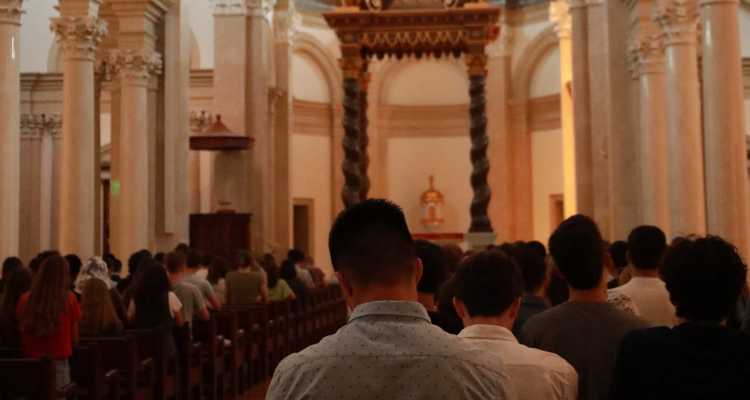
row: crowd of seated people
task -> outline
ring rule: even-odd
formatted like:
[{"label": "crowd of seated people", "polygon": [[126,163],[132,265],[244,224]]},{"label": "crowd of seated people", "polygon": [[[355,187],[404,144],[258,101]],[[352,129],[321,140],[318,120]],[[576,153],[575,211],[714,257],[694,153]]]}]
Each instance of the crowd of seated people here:
[{"label": "crowd of seated people", "polygon": [[51,251],[42,253],[25,267],[17,257],[4,260],[0,282],[0,347],[21,348],[25,357],[51,356],[55,361],[58,389],[70,382],[69,357],[80,338],[122,337],[128,329],[163,329],[168,351],[177,349],[172,327],[186,325],[188,329],[221,309],[290,300],[303,309],[315,291],[336,281],[351,314],[349,323],[333,334],[276,364],[266,399],[332,398],[387,399],[559,399],[563,400],[648,399],[747,399],[750,388],[750,298],[746,284],[747,267],[734,246],[718,237],[682,237],[669,242],[659,227],[637,226],[625,240],[606,244],[594,220],[578,214],[564,221],[550,236],[547,247],[539,242],[515,242],[473,251],[413,239],[401,209],[389,201],[372,199],[353,206],[338,216],[329,233],[329,250],[335,274],[328,278],[302,251],[291,249],[280,263],[272,253],[258,258],[244,251],[231,260],[204,254],[183,244],[156,256],[144,249],[129,256],[126,276],[121,276],[121,264],[112,254],[85,260]]}]

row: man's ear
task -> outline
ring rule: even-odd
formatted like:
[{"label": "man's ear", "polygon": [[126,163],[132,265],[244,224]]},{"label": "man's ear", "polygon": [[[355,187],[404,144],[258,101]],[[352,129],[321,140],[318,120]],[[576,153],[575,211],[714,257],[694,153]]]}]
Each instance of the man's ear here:
[{"label": "man's ear", "polygon": [[468,316],[468,312],[463,302],[456,297],[454,295],[453,300],[453,304],[456,311],[459,317],[463,320],[464,320],[469,317]]},{"label": "man's ear", "polygon": [[631,256],[629,251],[627,251],[626,254],[626,258],[629,265],[632,265],[632,261]]},{"label": "man's ear", "polygon": [[415,264],[415,284],[419,283],[423,274],[423,265],[421,259],[417,258]]},{"label": "man's ear", "polygon": [[513,321],[516,318],[520,308],[521,298],[522,297],[519,297],[512,303],[509,309],[509,316]]},{"label": "man's ear", "polygon": [[608,271],[614,268],[614,264],[611,256],[609,252],[605,252],[603,258],[605,271],[606,270]]},{"label": "man's ear", "polygon": [[345,298],[349,298],[353,297],[353,288],[351,283],[349,279],[340,270],[334,274],[337,276],[340,286],[342,293]]}]

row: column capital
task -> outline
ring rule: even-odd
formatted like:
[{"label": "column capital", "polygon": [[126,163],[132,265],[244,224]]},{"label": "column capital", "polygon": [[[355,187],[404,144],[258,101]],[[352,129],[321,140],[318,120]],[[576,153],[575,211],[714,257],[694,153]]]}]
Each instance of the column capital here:
[{"label": "column capital", "polygon": [[699,19],[699,14],[696,0],[656,0],[654,4],[652,12],[652,19],[660,26],[665,46],[683,44],[697,44],[697,26]]},{"label": "column capital", "polygon": [[48,136],[55,138],[60,136],[62,125],[62,116],[58,114],[49,115],[41,114],[22,114],[20,118],[20,133],[22,138],[40,139],[44,136]]},{"label": "column capital", "polygon": [[469,77],[478,76],[485,77],[487,71],[486,67],[488,60],[488,56],[485,54],[474,54],[468,53],[465,55],[465,59],[468,69]]},{"label": "column capital", "polygon": [[666,72],[665,67],[665,53],[664,42],[661,35],[639,35],[632,39],[629,45],[629,49],[631,65],[631,72],[636,79],[639,75],[651,74],[663,74]]},{"label": "column capital", "polygon": [[587,7],[587,1],[585,0],[570,0],[569,4],[568,5],[570,10],[575,9],[583,8]]},{"label": "column capital", "polygon": [[107,22],[94,16],[79,17],[52,18],[50,28],[56,35],[58,42],[62,44],[63,53],[65,59],[76,59],[94,61],[95,54],[102,39],[108,33]]},{"label": "column capital", "polygon": [[247,12],[247,15],[257,17],[268,18],[274,7],[275,3],[273,0],[245,0],[245,4]]},{"label": "column capital", "polygon": [[571,17],[569,11],[569,3],[565,0],[558,0],[550,2],[549,13],[549,19],[554,25],[556,31],[560,39],[571,37]]},{"label": "column capital", "polygon": [[119,77],[121,86],[139,86],[148,87],[151,75],[157,75],[161,73],[162,64],[161,55],[153,50],[147,49],[141,49],[137,50],[131,49],[122,49],[111,52],[111,63],[115,71]]},{"label": "column capital", "polygon": [[345,79],[352,79],[359,80],[362,67],[364,60],[360,57],[348,57],[339,59],[339,64],[342,71]]},{"label": "column capital", "polygon": [[247,10],[244,0],[213,0],[213,15],[247,15]]},{"label": "column capital", "polygon": [[20,25],[20,21],[21,15],[25,13],[22,9],[22,0],[0,0],[0,23],[4,23]]},{"label": "column capital", "polygon": [[511,55],[513,44],[513,32],[509,25],[503,23],[500,28],[500,37],[485,47],[485,53],[491,58],[496,58],[507,57]]}]

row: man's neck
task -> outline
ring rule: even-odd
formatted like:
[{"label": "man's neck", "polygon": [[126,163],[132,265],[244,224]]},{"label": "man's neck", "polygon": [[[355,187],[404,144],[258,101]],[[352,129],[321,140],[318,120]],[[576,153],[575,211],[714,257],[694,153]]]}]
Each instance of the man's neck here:
[{"label": "man's neck", "polygon": [[524,291],[524,296],[531,296],[535,297],[544,298],[546,293],[544,286],[542,286],[534,292],[528,292]]},{"label": "man's neck", "polygon": [[607,303],[607,291],[606,286],[600,286],[590,290],[578,290],[573,288],[569,286],[569,301],[573,302],[588,303]]},{"label": "man's neck", "polygon": [[197,269],[198,268],[186,268],[185,271],[185,275],[191,275],[196,273]]},{"label": "man's neck", "polygon": [[648,270],[644,270],[633,267],[632,270],[632,277],[653,278],[659,278],[659,274],[658,269]]},{"label": "man's neck", "polygon": [[474,317],[470,317],[463,319],[464,327],[467,327],[475,325],[483,325],[498,326],[503,327],[509,330],[512,330],[514,319],[509,317],[507,312],[499,316],[492,317],[480,316]]},{"label": "man's neck", "polygon": [[435,301],[434,296],[434,294],[428,293],[418,292],[418,300],[427,310],[428,311],[436,311]]},{"label": "man's neck", "polygon": [[169,276],[170,282],[174,282],[182,280],[183,274],[181,273],[178,274],[169,274]]},{"label": "man's neck", "polygon": [[415,288],[410,288],[403,285],[388,286],[390,287],[376,286],[369,287],[365,290],[355,288],[350,306],[353,309],[362,304],[377,301],[401,301],[418,302],[419,298]]}]

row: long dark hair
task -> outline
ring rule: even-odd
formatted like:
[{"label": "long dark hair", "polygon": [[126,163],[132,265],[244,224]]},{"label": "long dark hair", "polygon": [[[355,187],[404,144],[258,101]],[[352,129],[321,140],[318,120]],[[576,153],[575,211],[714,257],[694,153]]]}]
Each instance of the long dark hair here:
[{"label": "long dark hair", "polygon": [[9,321],[16,321],[15,315],[18,302],[21,296],[30,289],[34,278],[31,270],[24,268],[20,268],[11,271],[8,275],[4,277],[4,291],[0,303],[0,321],[6,322]]},{"label": "long dark hair", "polygon": [[275,261],[271,255],[270,259],[264,257],[263,267],[267,274],[268,286],[270,288],[274,288],[277,284],[279,280],[279,271],[276,265]]},{"label": "long dark hair", "polygon": [[214,257],[209,265],[207,279],[211,284],[218,284],[219,280],[225,278],[228,271],[229,265],[225,259],[221,257]]},{"label": "long dark hair", "polygon": [[288,280],[297,277],[297,272],[295,266],[293,262],[287,259],[282,262],[281,264],[279,273],[282,279]]},{"label": "long dark hair", "polygon": [[139,271],[133,296],[133,300],[136,306],[136,310],[147,308],[156,308],[160,307],[171,289],[171,283],[166,272],[164,265],[152,259],[151,261],[137,268],[143,272]]},{"label": "long dark hair", "polygon": [[62,316],[65,312],[69,304],[70,284],[69,268],[67,260],[59,255],[53,255],[44,261],[34,279],[23,311],[20,320],[22,330],[37,338],[48,337],[59,333]]}]

